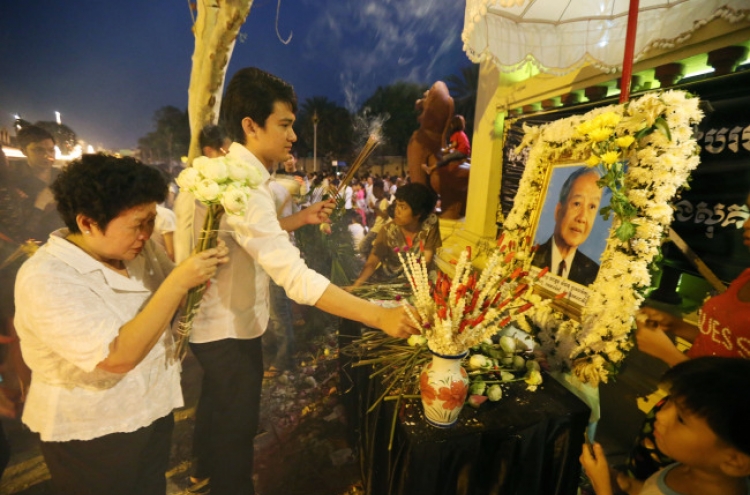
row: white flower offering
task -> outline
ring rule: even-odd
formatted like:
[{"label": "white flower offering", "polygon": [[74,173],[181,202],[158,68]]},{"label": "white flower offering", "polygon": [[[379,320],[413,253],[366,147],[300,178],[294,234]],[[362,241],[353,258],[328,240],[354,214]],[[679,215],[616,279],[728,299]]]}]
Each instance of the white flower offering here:
[{"label": "white flower offering", "polygon": [[584,163],[600,170],[600,185],[610,187],[611,201],[602,209],[606,220],[610,214],[614,217],[597,278],[589,287],[590,294],[576,321],[547,303],[538,303],[527,313],[537,331],[536,336],[553,369],[571,371],[584,382],[596,386],[617,372],[619,364],[633,345],[632,333],[634,317],[652,283],[651,276],[663,241],[667,236],[674,212],[671,200],[684,185],[699,162],[699,149],[693,130],[703,117],[698,99],[683,91],[669,90],[647,93],[624,104],[596,108],[583,115],[575,115],[537,127],[524,125],[525,137],[514,153],[528,153],[525,171],[518,188],[513,209],[504,221],[504,233],[516,240],[529,235],[538,201],[550,167],[561,160]]},{"label": "white flower offering", "polygon": [[413,292],[413,302],[421,321],[419,325],[431,351],[441,355],[460,355],[473,346],[491,337],[512,322],[525,318],[524,313],[534,305],[530,298],[536,280],[545,275],[545,270],[536,278],[529,278],[531,256],[517,255],[530,249],[530,239],[526,239],[521,246],[512,241],[504,244],[501,237],[484,270],[478,275],[471,263],[471,248],[467,247],[456,262],[456,271],[452,280],[439,271],[435,284],[429,280],[424,258],[412,253],[398,253]]},{"label": "white flower offering", "polygon": [[[236,215],[244,215],[252,191],[262,183],[262,174],[257,168],[231,156],[222,156],[217,158],[199,157],[194,160],[192,166],[182,171],[176,180],[182,192],[191,192],[196,199],[207,206],[207,212],[195,252],[200,252],[216,246],[220,221],[223,214]],[[193,288],[188,292],[186,306],[177,330],[177,340],[173,355],[174,359],[181,360],[186,356],[187,344],[192,328],[193,321],[198,312],[207,283]]]},{"label": "white flower offering", "polygon": [[252,190],[258,187],[263,179],[261,173],[257,168],[231,156],[222,156],[217,158],[199,157],[193,161],[193,166],[182,171],[176,180],[182,191],[188,191],[194,195],[197,200],[207,205],[222,205],[226,213],[232,215],[243,215]]}]

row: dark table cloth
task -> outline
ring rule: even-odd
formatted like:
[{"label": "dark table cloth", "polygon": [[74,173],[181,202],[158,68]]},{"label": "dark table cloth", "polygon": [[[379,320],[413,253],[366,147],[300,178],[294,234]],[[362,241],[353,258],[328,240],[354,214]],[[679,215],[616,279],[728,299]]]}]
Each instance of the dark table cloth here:
[{"label": "dark table cloth", "polygon": [[[408,495],[427,494],[575,495],[580,477],[579,457],[590,410],[586,405],[551,377],[545,375],[544,384],[535,392],[527,391],[524,382],[505,384],[503,399],[494,403],[487,401],[478,410],[465,405],[457,423],[450,428],[435,428],[425,421],[420,400],[408,400],[400,406],[392,450],[387,451],[395,403],[387,402],[371,413],[365,414],[380,385],[377,380],[368,380],[368,370],[364,368],[346,369],[344,376],[351,379],[351,386],[346,397],[350,418],[355,417],[352,434],[359,437],[365,482],[369,493]],[[358,324],[344,320],[340,328],[343,336],[359,333]]]}]

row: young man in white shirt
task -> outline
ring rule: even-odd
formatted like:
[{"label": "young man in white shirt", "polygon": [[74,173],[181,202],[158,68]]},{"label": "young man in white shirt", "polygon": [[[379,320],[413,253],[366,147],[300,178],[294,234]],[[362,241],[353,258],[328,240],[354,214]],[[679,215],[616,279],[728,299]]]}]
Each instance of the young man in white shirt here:
[{"label": "young man in white shirt", "polygon": [[[256,68],[245,68],[237,72],[229,83],[222,102],[221,118],[233,142],[227,153],[259,169],[265,181],[253,190],[244,216],[225,215],[221,221],[219,237],[227,243],[230,261],[218,271],[204,297],[200,313],[196,316],[191,337],[191,348],[205,370],[199,407],[211,407],[211,414],[199,416],[211,418],[210,424],[196,424],[196,428],[208,428],[212,440],[207,461],[211,494],[216,495],[253,494],[253,441],[258,425],[263,367],[261,337],[268,323],[268,289],[270,276],[296,302],[315,306],[330,313],[382,329],[391,335],[405,337],[417,332],[403,307],[386,309],[357,298],[332,284],[324,277],[308,268],[286,234],[306,224],[325,222],[334,205],[332,200],[317,203],[295,214],[278,220],[273,196],[268,186],[272,166],[287,158],[297,137],[292,127],[298,103],[292,86],[276,77]],[[205,216],[205,207],[196,201],[193,228],[198,230]]]}]

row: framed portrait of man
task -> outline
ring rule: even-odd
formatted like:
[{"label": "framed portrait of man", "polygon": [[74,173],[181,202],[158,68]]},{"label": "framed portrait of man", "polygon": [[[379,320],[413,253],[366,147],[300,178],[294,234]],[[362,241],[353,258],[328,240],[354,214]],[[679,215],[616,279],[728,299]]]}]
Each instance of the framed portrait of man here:
[{"label": "framed portrait of man", "polygon": [[597,183],[601,177],[599,170],[579,162],[557,164],[550,167],[540,204],[532,227],[535,249],[531,265],[538,270],[546,268],[550,271],[540,282],[540,286],[555,293],[566,291],[572,303],[584,305],[588,296],[588,287],[597,278],[602,254],[605,249],[612,221],[603,219],[600,213],[601,206],[608,201],[609,191],[606,187],[602,188]]},{"label": "framed portrait of man", "polygon": [[539,126],[523,124],[523,137],[512,151],[517,158],[525,154],[525,166],[510,210],[503,220],[503,231],[499,242],[522,252],[515,254],[528,263],[529,280],[538,296],[538,304],[526,310],[529,331],[535,334],[552,367],[571,370],[578,379],[594,385],[607,380],[633,345],[631,334],[637,310],[653,286],[652,274],[657,272],[663,242],[667,238],[674,211],[672,200],[700,162],[693,128],[702,117],[698,99],[679,91],[647,93],[622,105],[612,105],[548,122]]}]

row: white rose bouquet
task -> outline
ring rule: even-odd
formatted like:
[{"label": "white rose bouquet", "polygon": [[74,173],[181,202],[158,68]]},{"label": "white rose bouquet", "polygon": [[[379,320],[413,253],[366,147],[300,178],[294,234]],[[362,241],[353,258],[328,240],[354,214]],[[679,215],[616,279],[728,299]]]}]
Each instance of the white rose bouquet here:
[{"label": "white rose bouquet", "polygon": [[[207,207],[207,214],[194,252],[200,252],[216,246],[220,221],[224,213],[232,215],[244,215],[247,204],[253,189],[257,188],[262,182],[262,173],[254,167],[232,156],[224,156],[216,158],[199,157],[194,160],[192,167],[183,170],[176,179],[181,192],[188,192]],[[207,287],[207,283],[191,289],[188,293],[186,307],[178,329],[178,338],[174,356],[178,359],[184,358],[194,318],[200,307],[202,297]]]}]

